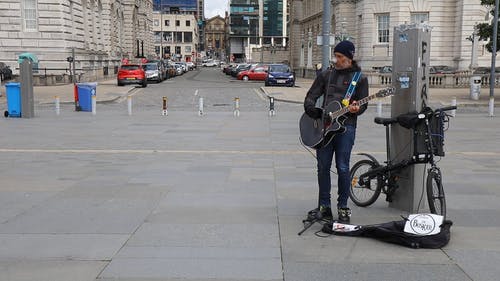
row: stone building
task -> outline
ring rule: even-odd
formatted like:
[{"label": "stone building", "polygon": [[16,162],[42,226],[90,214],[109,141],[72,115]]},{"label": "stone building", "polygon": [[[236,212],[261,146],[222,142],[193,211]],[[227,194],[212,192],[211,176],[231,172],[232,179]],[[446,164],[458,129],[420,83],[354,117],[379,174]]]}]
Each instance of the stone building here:
[{"label": "stone building", "polygon": [[153,52],[151,24],[152,0],[71,0],[67,1],[45,0],[0,0],[0,61],[6,62],[13,69],[14,73],[18,73],[18,56],[23,53],[31,53],[38,61],[38,75],[56,75],[59,80],[66,80],[65,76],[69,75],[67,58],[71,56],[74,49],[76,73],[88,80],[97,79],[104,75],[112,75],[123,58],[127,58],[131,61],[141,56],[147,56]]},{"label": "stone building", "polygon": [[194,61],[199,43],[199,37],[197,21],[195,15],[190,13],[185,14],[181,13],[167,13],[153,12],[153,30],[155,35],[155,39],[154,43],[155,47],[155,52],[158,56],[176,61]]},{"label": "stone building", "polygon": [[[486,42],[480,42],[468,40],[473,33],[475,24],[491,20],[486,8],[480,5],[480,0],[444,0],[440,1],[422,0],[331,0],[331,31],[336,43],[342,39],[351,39],[356,45],[356,59],[366,71],[392,64],[393,31],[395,27],[404,24],[419,23],[424,22],[432,27],[430,49],[431,65],[446,65],[463,70],[468,69],[472,66],[483,66],[488,65],[492,55],[487,52],[485,46]],[[291,0],[290,43],[291,47],[290,56],[292,66],[300,73],[313,72],[313,67],[321,61],[322,52],[317,37],[322,35],[322,0]],[[472,56],[473,43],[478,51]]]},{"label": "stone building", "polygon": [[225,60],[226,38],[226,23],[224,19],[220,16],[215,16],[206,20],[205,31],[205,44],[207,56],[211,58],[216,59]]}]

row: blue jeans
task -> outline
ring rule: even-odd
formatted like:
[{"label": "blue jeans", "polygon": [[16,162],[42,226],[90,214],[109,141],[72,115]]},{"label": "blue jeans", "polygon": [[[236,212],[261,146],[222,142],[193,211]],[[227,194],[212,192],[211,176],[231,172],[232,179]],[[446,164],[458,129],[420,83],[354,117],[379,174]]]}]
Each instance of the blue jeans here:
[{"label": "blue jeans", "polygon": [[331,182],[330,171],[332,164],[333,157],[335,154],[335,161],[338,178],[338,193],[337,208],[346,208],[350,192],[350,177],[349,172],[351,151],[354,144],[356,129],[354,126],[347,125],[344,133],[335,135],[332,141],[326,146],[321,148],[316,151],[317,165],[317,170],[319,189],[319,205],[327,206],[331,206]]}]

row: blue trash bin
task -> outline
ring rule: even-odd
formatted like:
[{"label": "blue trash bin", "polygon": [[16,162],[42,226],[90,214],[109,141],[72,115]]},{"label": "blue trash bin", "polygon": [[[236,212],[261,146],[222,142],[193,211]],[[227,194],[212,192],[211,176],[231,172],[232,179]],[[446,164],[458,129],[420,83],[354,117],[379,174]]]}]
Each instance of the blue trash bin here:
[{"label": "blue trash bin", "polygon": [[4,112],[4,116],[7,117],[21,117],[21,98],[20,83],[16,82],[12,82],[5,84],[6,89],[7,107],[7,111]]},{"label": "blue trash bin", "polygon": [[96,96],[96,91],[97,83],[77,83],[78,99],[81,110],[82,111],[92,111],[92,96]]}]

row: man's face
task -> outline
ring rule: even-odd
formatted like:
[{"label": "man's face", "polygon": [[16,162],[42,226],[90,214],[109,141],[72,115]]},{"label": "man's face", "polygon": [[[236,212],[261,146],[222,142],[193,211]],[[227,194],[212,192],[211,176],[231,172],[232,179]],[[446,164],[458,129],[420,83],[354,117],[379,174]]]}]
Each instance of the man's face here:
[{"label": "man's face", "polygon": [[344,69],[348,68],[352,66],[352,60],[340,53],[336,52],[335,54],[334,52],[336,62],[335,63],[335,68],[338,69]]}]

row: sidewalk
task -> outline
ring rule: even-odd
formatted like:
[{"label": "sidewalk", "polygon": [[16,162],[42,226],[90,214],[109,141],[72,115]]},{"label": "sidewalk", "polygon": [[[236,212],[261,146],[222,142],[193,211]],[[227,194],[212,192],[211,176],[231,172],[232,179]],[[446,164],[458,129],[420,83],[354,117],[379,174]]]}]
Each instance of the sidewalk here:
[{"label": "sidewalk", "polygon": [[[57,115],[48,107],[41,106],[36,118],[0,118],[0,281],[161,281],[322,281],[326,280],[367,281],[497,281],[500,274],[500,197],[499,178],[500,150],[498,145],[500,120],[475,113],[457,114],[446,133],[446,156],[439,161],[445,185],[448,218],[453,221],[451,242],[441,249],[411,249],[368,238],[331,236],[323,238],[314,235],[322,226],[316,223],[300,237],[297,233],[303,228],[302,219],[317,203],[316,162],[313,154],[300,145],[297,122],[302,112],[300,104],[282,104],[272,118],[265,106],[255,111],[244,111],[236,118],[231,111],[213,111],[200,117],[194,108],[171,111],[168,116],[161,115],[157,107],[146,107],[130,116],[125,113],[121,104],[113,104],[93,115],[66,110]],[[371,108],[359,120],[352,162],[359,160],[358,152],[369,152],[381,160],[385,154],[384,129],[372,125],[376,112]],[[365,225],[399,220],[406,212],[388,207],[382,195],[373,205],[363,208],[351,204],[354,224]],[[97,95],[110,100],[117,94],[125,94],[127,88],[104,82],[98,85]],[[71,98],[71,89],[58,86],[36,91],[38,102],[64,92]],[[269,88],[292,101],[292,90],[305,95],[306,88]],[[185,93],[172,90],[172,99],[185,97]],[[255,89],[245,89],[251,96]]]},{"label": "sidewalk", "polygon": [[[45,86],[35,86],[33,90],[35,104],[47,104],[55,102],[55,96],[59,97],[61,103],[74,103],[74,88],[73,84],[63,84],[65,85]],[[96,103],[112,102],[126,95],[137,86],[134,85],[117,86],[116,79],[111,79],[97,82],[96,95]],[[2,97],[0,97],[0,104],[5,103],[5,86],[3,84],[1,88]]]},{"label": "sidewalk", "polygon": [[[470,99],[470,92],[469,88],[455,88],[451,89],[437,88],[429,88],[429,98],[431,103],[437,103],[443,106],[450,105],[453,99],[456,98],[457,104],[459,106],[488,106],[489,100],[489,88],[481,88],[481,93],[478,100],[474,100]],[[261,87],[265,94],[278,100],[296,103],[301,103],[304,101],[305,95],[312,84],[313,80],[309,79],[299,78],[296,83],[296,87]],[[370,95],[375,93],[382,88],[370,88]],[[383,104],[390,104],[390,97],[382,99]],[[495,106],[500,106],[500,98],[495,98]],[[500,95],[500,89],[495,89],[495,96]]]}]

